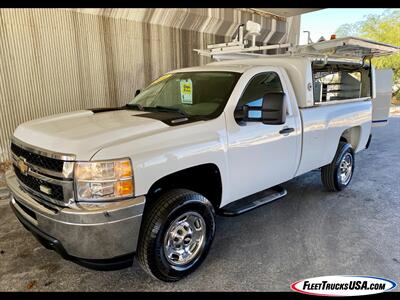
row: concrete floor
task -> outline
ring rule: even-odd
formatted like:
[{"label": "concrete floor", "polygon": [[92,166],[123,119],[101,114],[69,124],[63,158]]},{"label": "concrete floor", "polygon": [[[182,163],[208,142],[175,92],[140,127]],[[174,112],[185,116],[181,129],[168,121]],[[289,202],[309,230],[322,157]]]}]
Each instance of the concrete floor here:
[{"label": "concrete floor", "polygon": [[154,280],[141,270],[137,263],[125,270],[104,272],[90,270],[62,259],[54,252],[43,248],[18,222],[7,205],[0,205],[0,289],[8,291],[51,291],[166,291],[199,290],[216,291],[288,291],[291,283],[297,280],[316,276],[346,274],[379,276],[400,282],[400,163],[399,155],[400,143],[400,117],[393,117],[387,127],[373,129],[373,138],[371,148],[356,155],[356,168],[353,180],[348,189],[339,193],[327,193],[321,184],[319,171],[311,172],[284,184],[289,194],[282,199],[237,217],[232,218],[218,217],[216,237],[207,259],[197,271],[182,281],[170,284]]}]

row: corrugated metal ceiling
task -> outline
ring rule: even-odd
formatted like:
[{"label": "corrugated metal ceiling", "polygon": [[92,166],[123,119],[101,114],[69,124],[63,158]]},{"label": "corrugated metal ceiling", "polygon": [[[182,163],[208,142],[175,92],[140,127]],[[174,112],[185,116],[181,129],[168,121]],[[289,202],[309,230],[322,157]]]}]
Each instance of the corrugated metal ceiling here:
[{"label": "corrugated metal ceiling", "polygon": [[314,11],[321,10],[321,8],[254,8],[254,10],[258,10],[261,11],[280,17],[290,17],[295,16]]}]

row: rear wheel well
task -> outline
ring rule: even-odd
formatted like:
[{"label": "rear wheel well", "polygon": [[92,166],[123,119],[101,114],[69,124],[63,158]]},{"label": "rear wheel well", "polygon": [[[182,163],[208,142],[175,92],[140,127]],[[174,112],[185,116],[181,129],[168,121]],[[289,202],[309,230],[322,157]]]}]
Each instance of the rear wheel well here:
[{"label": "rear wheel well", "polygon": [[188,189],[203,195],[205,197],[211,202],[216,210],[219,208],[222,196],[222,183],[219,168],[214,164],[210,163],[192,167],[170,174],[156,181],[150,188],[146,196],[146,202],[145,207],[157,200],[160,196],[160,195],[169,190],[179,188],[183,188]]},{"label": "rear wheel well", "polygon": [[360,126],[356,126],[347,129],[343,132],[340,138],[340,142],[341,141],[351,144],[351,145],[354,150],[355,151],[360,141],[361,132],[361,128]]}]

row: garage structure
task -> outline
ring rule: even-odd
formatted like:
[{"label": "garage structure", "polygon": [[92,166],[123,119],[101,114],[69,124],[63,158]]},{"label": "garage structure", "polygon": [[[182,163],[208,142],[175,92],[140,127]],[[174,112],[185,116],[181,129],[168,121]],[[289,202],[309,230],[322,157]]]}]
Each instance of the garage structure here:
[{"label": "garage structure", "polygon": [[263,33],[257,38],[257,45],[285,43],[299,44],[300,14],[316,9],[257,9],[241,8],[165,9],[147,8],[145,9],[0,9],[0,139],[0,163],[8,160],[9,137],[18,125],[29,120],[54,114],[95,107],[110,107],[123,105],[132,98],[136,89],[142,88],[160,75],[173,69],[206,64],[211,60],[200,56],[192,50],[211,44],[229,41],[235,33],[239,25],[251,20],[261,24]]}]

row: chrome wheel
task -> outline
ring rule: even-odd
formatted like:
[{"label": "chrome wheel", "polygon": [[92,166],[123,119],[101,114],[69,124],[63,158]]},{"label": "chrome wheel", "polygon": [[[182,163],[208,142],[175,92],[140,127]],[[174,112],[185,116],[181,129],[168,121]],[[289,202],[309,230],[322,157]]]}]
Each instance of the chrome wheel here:
[{"label": "chrome wheel", "polygon": [[350,153],[346,153],[346,154],[342,159],[339,166],[339,177],[340,181],[343,185],[347,185],[349,182],[351,178],[353,169],[353,158],[351,154]]},{"label": "chrome wheel", "polygon": [[192,261],[196,258],[199,257],[205,244],[206,227],[205,222],[202,216],[196,212],[191,211],[186,213],[185,213],[173,221],[167,231],[164,240],[164,248],[165,256],[169,263],[173,265],[180,266],[184,265]]}]

